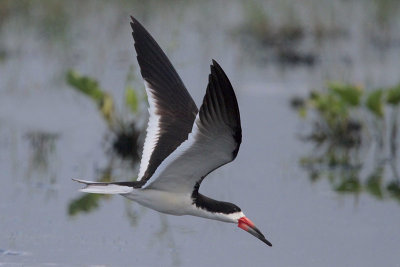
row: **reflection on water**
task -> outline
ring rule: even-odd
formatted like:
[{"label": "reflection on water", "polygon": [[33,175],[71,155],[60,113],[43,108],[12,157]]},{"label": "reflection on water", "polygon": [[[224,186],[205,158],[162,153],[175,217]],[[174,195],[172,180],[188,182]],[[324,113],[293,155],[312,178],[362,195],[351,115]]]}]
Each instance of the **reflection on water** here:
[{"label": "reflection on water", "polygon": [[0,256],[22,256],[29,255],[29,253],[20,251],[9,250],[5,249],[0,249]]},{"label": "reflection on water", "polygon": [[58,134],[42,132],[29,132],[24,136],[29,142],[31,150],[30,161],[28,169],[28,173],[32,173],[34,171],[42,172],[46,172],[49,166],[49,162],[52,158],[56,152],[56,142],[58,138]]},{"label": "reflection on water", "polygon": [[[317,34],[320,39],[324,39],[339,36],[334,29],[327,29],[320,27],[309,32],[293,15],[294,11],[288,8],[287,12],[290,16],[276,24],[270,15],[260,2],[254,1],[244,1],[243,5],[244,21],[242,25],[233,31],[233,35],[240,40],[243,46],[247,48],[246,51],[253,51],[247,47],[252,46],[259,51],[267,52],[262,59],[266,62],[276,62],[280,64],[292,66],[303,65],[301,66],[312,67],[317,63],[318,57],[316,50],[309,47],[305,48],[301,46],[310,34],[314,38]],[[256,53],[257,60],[260,60],[260,54]]]},{"label": "reflection on water", "polygon": [[159,243],[163,244],[162,248],[167,248],[167,250],[163,249],[160,249],[160,254],[166,253],[170,252],[169,253],[171,257],[171,262],[173,266],[180,266],[181,264],[180,256],[179,255],[174,237],[169,224],[167,215],[163,214],[159,214],[160,220],[160,226],[158,230],[154,233],[154,237],[151,242],[152,247],[159,244]]},{"label": "reflection on water", "polygon": [[[149,248],[159,247],[159,254],[162,255],[169,252],[171,259],[171,264],[174,266],[180,266],[181,262],[174,237],[168,221],[167,215],[163,214],[159,214],[160,222],[159,229],[156,228],[149,242]],[[85,194],[71,201],[68,205],[68,212],[69,216],[75,216],[79,214],[81,215],[87,213],[95,211],[100,206],[103,201],[111,199],[113,195],[97,194]],[[137,228],[141,217],[146,213],[146,208],[143,207],[129,200],[125,200],[125,215],[133,228]],[[115,167],[114,160],[115,159],[111,158],[107,167],[99,171],[99,179],[96,181],[103,182],[107,182],[116,181],[113,177],[113,171]]]},{"label": "reflection on water", "polygon": [[391,199],[398,200],[400,205],[400,183],[395,164],[396,158],[384,163],[376,164],[372,169],[370,165],[367,173],[363,168],[365,165],[365,161],[361,160],[361,152],[354,149],[347,149],[338,147],[325,150],[319,148],[315,149],[309,154],[300,159],[301,166],[308,172],[310,181],[314,183],[322,179],[326,179],[329,183],[334,191],[338,193],[359,195],[360,193],[365,192],[371,195],[378,200]]},{"label": "reflection on water", "polygon": [[131,67],[127,75],[125,90],[125,99],[122,111],[130,111],[130,117],[116,109],[114,97],[101,88],[99,82],[95,79],[88,76],[81,76],[78,72],[71,70],[67,72],[66,77],[67,83],[75,90],[83,95],[88,97],[96,103],[100,114],[107,124],[109,130],[113,135],[112,145],[109,145],[111,152],[124,159],[130,159],[134,165],[139,159],[138,152],[141,146],[139,138],[140,132],[137,125],[140,118],[144,116],[143,110],[145,105],[144,90],[134,89],[132,84],[137,79]]},{"label": "reflection on water", "polygon": [[[300,160],[301,165],[306,169],[312,182],[325,178],[328,180],[333,190],[338,193],[351,193],[357,196],[362,192],[366,192],[379,200],[390,198],[400,201],[399,189],[400,183],[396,164],[398,159],[397,147],[398,119],[400,100],[400,84],[389,88],[371,89],[367,92],[359,86],[346,84],[330,83],[325,91],[319,92],[315,91],[311,93],[307,99],[293,98],[291,102],[292,107],[296,109],[301,117],[308,118],[312,126],[312,132],[302,139],[315,144],[315,148],[309,155],[303,156]],[[372,157],[368,157],[371,153]]]},{"label": "reflection on water", "polygon": [[[390,213],[394,216],[400,197],[398,142],[398,128],[397,93],[381,93],[377,88],[387,89],[399,82],[400,42],[400,2],[395,0],[343,1],[317,0],[283,1],[239,0],[229,1],[38,1],[0,1],[0,182],[2,186],[0,208],[2,256],[19,251],[33,251],[27,265],[46,262],[70,265],[128,265],[136,261],[141,265],[192,265],[195,259],[202,265],[246,265],[265,265],[265,252],[273,266],[326,266],[327,260],[336,265],[367,266],[347,251],[359,249],[353,255],[364,255],[372,265],[377,257],[368,252],[370,241],[380,242],[381,246],[374,248],[395,262],[393,248],[397,240],[390,232],[396,222],[389,217],[382,228],[379,219]],[[260,251],[257,243],[248,250],[242,246],[247,240],[226,243],[226,239],[215,238],[219,227],[212,228],[213,222],[190,221],[196,231],[181,233],[167,223],[175,218],[158,215],[128,200],[121,206],[117,199],[102,195],[77,193],[71,178],[105,181],[135,180],[147,119],[147,106],[141,77],[136,63],[129,24],[130,14],[137,16],[166,50],[196,102],[202,103],[211,58],[221,61],[235,88],[243,117],[244,141],[238,160],[219,172],[231,171],[249,177],[249,188],[237,181],[231,183],[222,191],[214,189],[215,198],[236,199],[249,206],[251,201],[242,197],[253,196],[255,190],[262,189],[252,213],[281,236],[281,243],[287,250]],[[301,223],[317,194],[308,193],[309,183],[282,198],[282,192],[292,189],[296,181],[287,178],[280,170],[282,165],[313,182],[325,180],[337,194],[365,195],[367,204],[355,214],[352,210],[336,214],[331,199],[317,198],[328,208]],[[320,113],[307,109],[306,116],[307,139],[315,146],[309,153],[303,153],[303,144],[292,137],[299,131],[284,102],[293,95],[308,95],[311,89],[320,88],[331,80],[356,86],[335,89],[335,96],[324,95],[324,90],[314,90],[313,99],[303,97],[293,103],[301,107],[310,100],[319,105]],[[299,245],[297,236],[303,233],[310,236],[319,231],[322,237],[340,238],[340,232],[354,235],[341,246],[327,242],[322,247],[315,237]],[[197,242],[196,238],[210,238],[219,249]],[[118,230],[109,233],[98,221],[107,221]],[[260,177],[268,171],[268,179],[251,180],[249,173],[257,173]],[[325,225],[317,222],[333,216],[339,223]],[[304,171],[300,171],[291,157],[295,152]],[[270,205],[268,212],[262,212],[271,200],[279,201],[279,205]],[[352,221],[352,228],[340,227],[340,222]],[[373,213],[379,215],[375,221],[365,220]],[[51,196],[44,201],[42,195],[47,192]],[[272,162],[267,171],[264,162]],[[347,211],[348,205],[343,205],[340,210]],[[372,203],[385,203],[376,208]],[[298,255],[288,253],[300,249]],[[298,222],[303,231],[293,225]],[[199,252],[210,257],[198,257]],[[8,259],[2,257],[0,265]],[[372,200],[396,200],[376,202]]]},{"label": "reflection on water", "polygon": [[[80,213],[87,213],[92,211],[98,208],[100,200],[105,199],[110,199],[112,195],[100,194],[84,194],[78,198],[71,201],[68,206],[68,213],[71,217]],[[99,176],[98,182],[112,182],[113,180],[112,176],[113,168],[113,160],[111,159],[107,167],[99,171],[98,178]]]},{"label": "reflection on water", "polygon": [[[116,157],[120,160],[129,160],[130,171],[135,170],[135,166],[139,163],[139,150],[142,145],[139,132],[137,122],[144,112],[142,112],[145,103],[144,98],[139,96],[144,94],[143,90],[135,90],[131,84],[136,80],[132,67],[130,68],[126,81],[124,107],[123,111],[129,111],[131,116],[127,116],[118,112],[115,103],[114,97],[101,88],[100,84],[96,79],[86,76],[80,75],[77,71],[69,70],[66,75],[66,79],[71,88],[94,101],[97,105],[98,110],[101,116],[107,124],[109,132],[112,134],[112,138],[106,138],[105,142],[111,142],[111,144],[105,144],[108,152],[108,165],[100,170],[96,176],[99,177],[96,181],[101,182],[109,182],[116,181],[113,177],[113,173],[115,169]],[[68,215],[73,216],[79,213],[87,213],[94,210],[99,207],[100,200],[105,199],[109,199],[111,195],[89,194],[84,194],[83,196],[71,201],[68,206]],[[129,176],[134,177],[134,175]]]},{"label": "reflection on water", "polygon": [[47,199],[55,197],[57,193],[57,184],[58,170],[57,142],[59,138],[58,134],[39,131],[29,131],[23,136],[25,140],[27,140],[29,145],[28,154],[28,163],[24,175],[27,179],[27,183],[33,185],[34,188],[39,188],[44,190]]}]

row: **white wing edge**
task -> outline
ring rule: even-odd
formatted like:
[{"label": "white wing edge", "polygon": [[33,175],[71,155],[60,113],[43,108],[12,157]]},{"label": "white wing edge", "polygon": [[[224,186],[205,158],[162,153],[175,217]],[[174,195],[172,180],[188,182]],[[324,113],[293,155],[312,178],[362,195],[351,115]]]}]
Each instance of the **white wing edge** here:
[{"label": "white wing edge", "polygon": [[140,164],[139,172],[137,181],[140,181],[148,167],[150,159],[158,140],[160,131],[160,115],[156,115],[156,108],[155,99],[151,90],[152,90],[150,86],[147,82],[143,82],[145,83],[146,92],[148,97],[149,107],[148,111],[150,115],[147,128],[147,132],[143,148],[142,156]]},{"label": "white wing edge", "polygon": [[154,181],[156,181],[162,171],[171,164],[189,149],[193,146],[192,145],[196,142],[196,136],[199,131],[199,129],[197,125],[197,122],[201,123],[199,117],[199,113],[198,113],[194,122],[192,130],[188,137],[188,139],[181,143],[181,145],[176,148],[168,157],[163,160],[157,168],[153,175],[151,177],[142,188],[146,188],[150,186]]}]

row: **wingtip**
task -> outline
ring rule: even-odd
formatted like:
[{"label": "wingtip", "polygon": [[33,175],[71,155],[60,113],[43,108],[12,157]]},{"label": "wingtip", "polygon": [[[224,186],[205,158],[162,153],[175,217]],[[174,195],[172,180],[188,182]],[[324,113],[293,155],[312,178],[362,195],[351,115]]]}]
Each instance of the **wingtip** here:
[{"label": "wingtip", "polygon": [[215,59],[212,59],[212,65],[210,66],[211,70],[212,73],[223,72],[222,68],[219,64]]},{"label": "wingtip", "polygon": [[210,72],[211,70],[210,77],[211,75],[211,74],[215,72],[216,65],[217,66],[219,66],[217,62],[215,61],[217,60],[212,59],[212,64],[210,66]]},{"label": "wingtip", "polygon": [[229,82],[230,87],[232,87],[230,83],[229,79],[226,74],[225,72],[216,60],[212,59],[212,63],[214,63],[210,66],[211,70],[211,74],[213,74],[222,77],[227,81]]},{"label": "wingtip", "polygon": [[132,15],[130,16],[131,20],[130,24],[133,31],[135,30],[135,27],[142,25],[137,21],[139,20],[136,20]]},{"label": "wingtip", "polygon": [[84,187],[77,190],[80,192],[85,192],[84,190],[88,187],[88,183],[86,181],[74,178],[71,178],[71,180],[72,180],[79,183],[84,184]]},{"label": "wingtip", "polygon": [[86,184],[87,186],[88,182],[88,181],[78,179],[74,178],[71,178],[71,180],[72,180],[79,183]]},{"label": "wingtip", "polygon": [[212,59],[212,63],[211,67],[214,67],[219,66],[219,65],[215,59]]}]

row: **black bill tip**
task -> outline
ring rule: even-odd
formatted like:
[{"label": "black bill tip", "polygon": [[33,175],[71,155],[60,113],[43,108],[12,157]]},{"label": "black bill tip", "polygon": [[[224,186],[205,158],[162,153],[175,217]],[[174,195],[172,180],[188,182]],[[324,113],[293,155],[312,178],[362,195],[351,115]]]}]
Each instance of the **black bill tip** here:
[{"label": "black bill tip", "polygon": [[272,247],[272,243],[268,241],[258,228],[257,228],[251,220],[246,217],[243,217],[238,220],[238,227],[244,230],[252,235],[256,237],[263,242],[269,246]]}]

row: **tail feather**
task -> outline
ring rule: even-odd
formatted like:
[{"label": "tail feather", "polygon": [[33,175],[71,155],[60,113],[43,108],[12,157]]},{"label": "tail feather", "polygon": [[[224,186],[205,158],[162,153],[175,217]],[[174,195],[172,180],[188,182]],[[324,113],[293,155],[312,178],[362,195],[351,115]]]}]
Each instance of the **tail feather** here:
[{"label": "tail feather", "polygon": [[77,182],[81,183],[85,185],[85,187],[79,190],[79,191],[87,193],[110,194],[125,194],[129,193],[133,191],[133,187],[124,185],[119,185],[114,183],[96,182],[82,180],[76,179],[71,179]]}]

